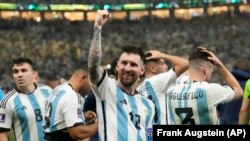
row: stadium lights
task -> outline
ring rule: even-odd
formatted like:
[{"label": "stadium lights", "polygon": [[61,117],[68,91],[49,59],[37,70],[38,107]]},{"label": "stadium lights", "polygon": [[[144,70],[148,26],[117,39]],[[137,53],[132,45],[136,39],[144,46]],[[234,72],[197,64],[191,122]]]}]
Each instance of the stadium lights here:
[{"label": "stadium lights", "polygon": [[123,7],[124,10],[139,10],[148,8],[145,3],[137,3],[135,4],[124,4]]},{"label": "stadium lights", "polygon": [[0,3],[0,9],[14,10],[18,9],[17,8],[17,5],[13,3]]},{"label": "stadium lights", "polygon": [[167,4],[165,3],[159,3],[155,5],[155,8],[158,9],[166,8],[167,6]]},{"label": "stadium lights", "polygon": [[45,11],[49,10],[54,11],[73,11],[78,10],[89,11],[101,9],[112,10],[116,11],[127,10],[136,10],[157,9],[165,9],[173,7],[177,8],[188,7],[202,7],[203,4],[222,5],[235,4],[244,3],[242,4],[247,4],[250,0],[183,0],[181,5],[178,1],[165,2],[155,3],[143,3],[123,4],[119,4],[113,5],[108,3],[103,5],[93,4],[47,4],[31,3],[27,4],[17,3],[0,3],[0,10],[18,10],[39,11]]},{"label": "stadium lights", "polygon": [[111,10],[112,9],[112,5],[106,4],[103,6],[104,11],[105,10]]},{"label": "stadium lights", "polygon": [[89,10],[89,8],[90,10],[89,5],[85,4],[74,4],[73,6],[74,8],[72,9],[79,10]]},{"label": "stadium lights", "polygon": [[36,8],[36,4],[29,4],[28,6],[28,10],[35,10]]}]

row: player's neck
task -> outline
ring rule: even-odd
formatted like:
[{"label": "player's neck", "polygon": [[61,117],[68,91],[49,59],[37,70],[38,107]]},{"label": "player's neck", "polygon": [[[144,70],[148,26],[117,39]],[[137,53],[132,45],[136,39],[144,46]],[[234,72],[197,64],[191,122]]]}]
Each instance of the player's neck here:
[{"label": "player's neck", "polygon": [[147,79],[155,75],[151,73],[147,73],[146,76]]},{"label": "player's neck", "polygon": [[74,80],[70,79],[68,82],[68,83],[72,88],[74,91],[79,92],[79,88],[77,84]]},{"label": "player's neck", "polygon": [[195,81],[206,81],[206,80],[205,76],[198,74],[191,74],[190,72],[189,77],[189,79]]},{"label": "player's neck", "polygon": [[28,94],[33,93],[34,92],[36,88],[36,84],[31,84],[33,85],[25,86],[17,86],[17,90],[23,93]]},{"label": "player's neck", "polygon": [[134,95],[135,93],[136,88],[135,83],[133,86],[127,87],[119,83],[118,84],[119,86],[122,90],[123,91],[128,94],[130,95]]}]

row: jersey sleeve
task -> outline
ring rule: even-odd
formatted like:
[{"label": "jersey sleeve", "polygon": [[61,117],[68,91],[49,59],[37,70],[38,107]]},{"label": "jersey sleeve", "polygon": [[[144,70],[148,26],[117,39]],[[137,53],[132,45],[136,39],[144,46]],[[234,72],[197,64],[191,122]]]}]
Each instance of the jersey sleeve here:
[{"label": "jersey sleeve", "polygon": [[250,99],[250,79],[249,79],[246,84],[244,90],[244,95],[242,95],[246,98]]},{"label": "jersey sleeve", "polygon": [[213,105],[215,104],[222,103],[226,103],[230,102],[233,98],[234,94],[235,94],[233,89],[231,87],[227,86],[223,86],[219,84],[212,83],[211,85],[210,83],[210,87],[207,92],[211,94],[208,96],[212,96],[210,98],[211,103],[209,103]]},{"label": "jersey sleeve", "polygon": [[11,103],[8,99],[7,103],[3,98],[3,101],[1,102],[0,111],[0,130],[3,129],[11,129],[12,123],[12,116],[14,111],[13,110],[11,107]]},{"label": "jersey sleeve", "polygon": [[112,93],[111,91],[115,90],[116,82],[117,81],[113,78],[110,78],[107,74],[107,72],[105,71],[102,78],[98,84],[96,85],[91,84],[92,89],[95,95],[96,96],[100,98],[102,100],[103,100],[107,99],[108,95]]},{"label": "jersey sleeve", "polygon": [[169,70],[169,71],[162,73],[159,74],[151,77],[147,80],[153,85],[154,88],[162,93],[165,93],[167,89],[172,83],[176,81],[177,77],[176,72],[172,69]]},{"label": "jersey sleeve", "polygon": [[78,101],[80,101],[79,97],[75,94],[75,95],[71,96],[73,95],[66,95],[64,98],[63,103],[63,107],[64,107],[62,111],[63,116],[64,116],[65,123],[67,127],[71,127],[75,125],[77,123],[84,123],[84,119],[82,109],[83,105]]},{"label": "jersey sleeve", "polygon": [[44,86],[40,88],[40,90],[45,99],[49,99],[48,98],[52,92],[52,89],[51,88],[47,86]]}]

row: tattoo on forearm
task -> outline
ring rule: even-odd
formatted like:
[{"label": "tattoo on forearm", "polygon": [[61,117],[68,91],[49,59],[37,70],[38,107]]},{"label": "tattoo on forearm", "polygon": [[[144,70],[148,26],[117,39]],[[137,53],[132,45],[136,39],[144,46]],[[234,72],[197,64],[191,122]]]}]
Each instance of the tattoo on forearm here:
[{"label": "tattoo on forearm", "polygon": [[91,80],[95,80],[98,79],[98,73],[100,72],[98,72],[101,62],[102,53],[101,44],[101,29],[97,27],[94,27],[94,33],[90,49],[89,48],[89,53],[88,64],[91,74],[90,76]]}]

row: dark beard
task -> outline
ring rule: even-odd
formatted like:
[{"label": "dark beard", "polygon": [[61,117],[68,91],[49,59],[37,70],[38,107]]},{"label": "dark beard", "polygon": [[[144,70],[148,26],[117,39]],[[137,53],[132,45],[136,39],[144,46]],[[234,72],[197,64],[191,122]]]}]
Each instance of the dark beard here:
[{"label": "dark beard", "polygon": [[129,82],[131,83],[125,83],[122,81],[120,82],[126,87],[130,87],[135,83]]},{"label": "dark beard", "polygon": [[121,81],[122,85],[126,87],[130,87],[134,85],[136,81],[131,80],[133,81],[124,81],[122,78]]}]

